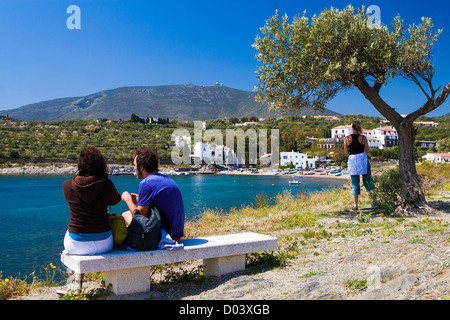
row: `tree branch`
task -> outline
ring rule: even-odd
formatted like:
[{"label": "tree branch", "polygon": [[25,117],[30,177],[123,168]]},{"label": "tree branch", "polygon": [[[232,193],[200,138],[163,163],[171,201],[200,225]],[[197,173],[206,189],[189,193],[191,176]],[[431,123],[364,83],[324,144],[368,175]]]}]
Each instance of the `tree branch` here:
[{"label": "tree branch", "polygon": [[436,108],[443,104],[449,95],[450,93],[450,83],[448,83],[443,89],[437,99],[435,100]]},{"label": "tree branch", "polygon": [[370,101],[373,106],[387,119],[391,121],[395,125],[393,126],[398,126],[403,121],[403,117],[395,111],[395,109],[390,106],[383,100],[379,94],[378,86],[375,88],[370,86],[362,75],[359,74],[354,77],[354,84],[360,91],[364,95],[366,99]]},{"label": "tree branch", "polygon": [[[405,118],[409,121],[413,121],[419,117],[428,113],[436,109],[445,102],[450,93],[450,83],[448,83],[442,90],[437,99],[435,100],[429,98],[425,104],[413,113],[410,114]],[[431,90],[435,92],[437,92],[432,89]]]},{"label": "tree branch", "polygon": [[[412,81],[418,85],[421,90],[425,95],[427,98],[427,100],[431,99],[427,92],[426,91],[422,86],[419,80],[412,74],[408,76]],[[431,86],[431,84],[429,81],[430,90],[433,95],[433,90]]]}]

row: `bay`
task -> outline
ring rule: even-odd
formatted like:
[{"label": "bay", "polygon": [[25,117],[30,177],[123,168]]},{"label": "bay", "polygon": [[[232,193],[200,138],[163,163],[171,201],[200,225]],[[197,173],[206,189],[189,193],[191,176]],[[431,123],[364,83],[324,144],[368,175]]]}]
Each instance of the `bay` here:
[{"label": "bay", "polygon": [[[69,210],[62,191],[62,183],[72,176],[26,175],[24,176],[0,176],[0,269],[3,279],[12,276],[24,278],[34,271],[40,273],[50,263],[62,268],[59,257],[63,247],[63,240],[69,220]],[[225,214],[232,208],[239,208],[243,206],[254,205],[256,196],[264,192],[268,197],[272,197],[279,193],[287,191],[295,194],[300,191],[318,191],[329,188],[339,187],[345,184],[345,180],[306,177],[302,179],[297,178],[302,184],[288,184],[292,177],[282,176],[261,176],[251,175],[247,176],[227,175],[191,175],[189,176],[172,176],[182,192],[186,215],[186,220],[196,219],[205,209],[216,209]],[[140,180],[133,176],[110,176],[120,194],[125,191],[137,193]],[[122,213],[128,209],[123,201],[116,206],[112,207],[112,213]]]}]

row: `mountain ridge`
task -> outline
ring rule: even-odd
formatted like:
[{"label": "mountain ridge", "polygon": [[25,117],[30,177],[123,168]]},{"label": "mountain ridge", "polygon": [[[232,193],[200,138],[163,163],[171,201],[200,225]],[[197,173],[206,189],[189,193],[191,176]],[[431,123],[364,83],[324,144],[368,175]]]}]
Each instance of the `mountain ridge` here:
[{"label": "mountain ridge", "polygon": [[[220,85],[206,86],[196,86],[188,84],[180,85],[140,86],[121,87],[114,89],[104,90],[84,96],[59,98],[30,104],[18,108],[2,111],[11,117],[23,120],[54,121],[63,120],[82,120],[103,118],[112,119],[129,119],[133,113],[141,117],[157,117],[189,121],[198,120],[203,120],[236,116],[236,117],[251,116],[265,117],[278,115],[273,111],[269,110],[268,105],[255,102],[256,93],[232,88]],[[326,109],[322,112],[310,110],[301,110],[296,114],[307,115],[339,115],[339,113]]]}]

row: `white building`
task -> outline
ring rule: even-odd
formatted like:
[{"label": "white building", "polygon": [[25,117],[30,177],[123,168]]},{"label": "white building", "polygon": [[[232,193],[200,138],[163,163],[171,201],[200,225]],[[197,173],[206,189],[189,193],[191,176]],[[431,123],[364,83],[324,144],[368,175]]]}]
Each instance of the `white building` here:
[{"label": "white building", "polygon": [[350,135],[354,132],[353,131],[351,125],[344,125],[346,126],[341,126],[335,127],[331,129],[331,137],[336,139],[337,142],[344,142],[344,140],[345,136]]},{"label": "white building", "polygon": [[[214,146],[200,142],[194,143],[193,154],[194,159],[204,160],[207,162],[219,164],[232,165],[236,166],[240,164],[237,159],[235,152],[227,147],[222,145]],[[228,156],[231,151],[231,162],[228,161]]]},{"label": "white building", "polygon": [[378,148],[386,148],[392,147],[398,145],[398,134],[396,130],[392,127],[381,127],[372,130],[373,134],[373,138],[380,140],[380,147]]},{"label": "white building", "polygon": [[[223,153],[224,159],[223,163],[226,165],[237,166],[239,165],[236,154],[235,154],[234,150],[232,150],[229,148],[225,146],[223,149]],[[231,161],[228,161],[229,154],[231,154]]]},{"label": "white building", "polygon": [[[388,147],[392,147],[398,145],[398,135],[395,129],[391,127],[381,127],[372,130],[362,129],[362,133],[367,137],[370,148],[378,148],[382,149]],[[352,134],[353,132],[351,125],[341,126],[335,127],[331,129],[331,134],[332,138],[336,139],[336,142],[343,142],[345,137]]]},{"label": "white building", "polygon": [[414,122],[415,125],[429,127],[439,127],[439,123],[437,123],[433,121],[428,121],[430,122]]},{"label": "white building", "polygon": [[315,168],[316,166],[317,157],[310,157],[309,158],[307,154],[305,154],[292,151],[290,152],[280,152],[280,166],[284,166],[288,165],[292,163],[295,167],[295,168],[299,168],[302,167],[303,169],[310,168]]},{"label": "white building", "polygon": [[427,161],[434,162],[450,162],[450,152],[448,153],[426,153],[428,154],[422,157],[423,159],[424,157]]},{"label": "white building", "polygon": [[191,137],[189,136],[183,136],[179,135],[181,136],[177,136],[174,138],[175,146],[182,148],[183,148],[186,142],[189,147],[189,151],[191,148],[190,149],[191,143]]}]

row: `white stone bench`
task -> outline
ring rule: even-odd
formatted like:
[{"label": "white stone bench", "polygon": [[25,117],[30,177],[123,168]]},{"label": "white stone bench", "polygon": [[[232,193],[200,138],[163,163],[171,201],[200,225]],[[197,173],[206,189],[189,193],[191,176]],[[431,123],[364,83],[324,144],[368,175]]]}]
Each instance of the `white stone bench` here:
[{"label": "white stone bench", "polygon": [[63,254],[61,260],[65,266],[78,273],[105,271],[105,281],[107,286],[111,283],[113,292],[117,295],[150,291],[150,273],[149,266],[162,264],[204,259],[204,276],[218,276],[245,269],[245,254],[250,253],[277,249],[277,238],[257,233],[234,234],[181,240],[184,245],[184,249],[174,250],[133,251],[125,250],[114,250],[105,254],[86,256]]}]

